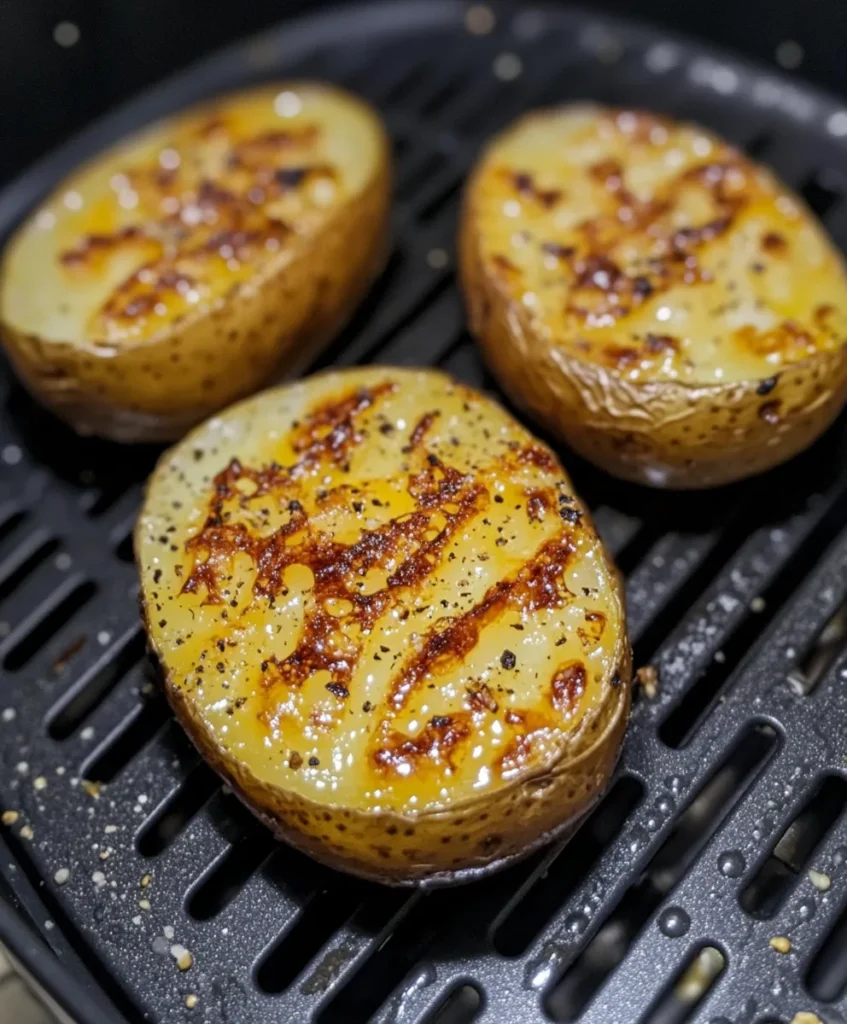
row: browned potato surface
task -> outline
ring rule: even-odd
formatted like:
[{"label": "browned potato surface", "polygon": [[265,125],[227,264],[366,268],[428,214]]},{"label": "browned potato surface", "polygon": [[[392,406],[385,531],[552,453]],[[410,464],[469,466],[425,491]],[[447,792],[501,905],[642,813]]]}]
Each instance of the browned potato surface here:
[{"label": "browned potato surface", "polygon": [[455,882],[510,862],[575,822],[603,792],[618,754],[630,706],[630,658],[620,583],[590,520],[554,455],[492,401],[434,371],[369,368],[322,375],[255,396],[201,425],[162,458],[151,480],[135,537],[148,635],[164,669],[167,694],[179,718],[206,758],[277,835],[332,866],[393,884]]},{"label": "browned potato surface", "polygon": [[386,255],[391,183],[387,138],[377,117],[363,102],[327,84],[276,83],[219,98],[158,123],[105,152],[66,179],[20,229],[4,254],[0,284],[0,333],[12,363],[29,390],[80,432],[125,441],[173,440],[214,411],[307,363],[342,326],[382,266]]},{"label": "browned potato surface", "polygon": [[504,389],[519,403],[581,453],[621,477],[659,486],[704,488],[761,471],[805,448],[837,416],[847,393],[847,280],[842,259],[811,212],[767,171],[705,129],[644,112],[577,105],[527,115],[490,144],[468,185],[462,226],[461,267],[472,327]]}]

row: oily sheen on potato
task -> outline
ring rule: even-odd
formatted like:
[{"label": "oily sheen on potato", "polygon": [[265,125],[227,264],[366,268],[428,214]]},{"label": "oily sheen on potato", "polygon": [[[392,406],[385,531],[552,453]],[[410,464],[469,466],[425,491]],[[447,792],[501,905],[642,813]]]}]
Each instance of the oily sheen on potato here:
[{"label": "oily sheen on potato", "polygon": [[29,390],[80,432],[129,442],[173,439],[213,412],[309,360],[340,328],[380,269],[386,254],[390,175],[387,138],[375,113],[357,99],[327,84],[270,84],[207,102],[150,127],[100,155],[66,179],[18,231],[3,257],[0,285],[0,332],[10,359]]},{"label": "oily sheen on potato", "polygon": [[578,105],[527,115],[490,144],[468,185],[462,229],[462,276],[473,329],[503,387],[518,402],[581,453],[619,476],[658,486],[704,488],[766,469],[806,447],[834,419],[847,394],[847,283],[843,262],[812,213],[768,172],[710,132],[649,113]]},{"label": "oily sheen on potato", "polygon": [[162,458],[150,482],[135,538],[149,639],[164,668],[167,693],[177,715],[205,757],[280,837],[337,868],[392,883],[457,881],[521,856],[577,819],[601,794],[615,762],[630,707],[630,660],[619,579],[556,457],[492,401],[437,372],[371,368],[322,375],[248,399],[196,429]]}]

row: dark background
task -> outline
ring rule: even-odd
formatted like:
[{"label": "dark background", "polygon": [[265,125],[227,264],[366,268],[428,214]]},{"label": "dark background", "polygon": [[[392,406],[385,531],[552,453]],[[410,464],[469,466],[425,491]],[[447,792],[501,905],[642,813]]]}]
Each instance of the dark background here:
[{"label": "dark background", "polygon": [[[292,13],[326,5],[317,0],[0,0],[0,181],[7,179],[99,113],[207,52],[259,30]],[[628,14],[683,30],[750,54],[776,67],[778,44],[791,39],[802,46],[803,60],[794,72],[847,96],[847,0],[594,0],[585,6]],[[54,40],[55,26],[66,20],[79,27],[79,41],[65,48]]]}]

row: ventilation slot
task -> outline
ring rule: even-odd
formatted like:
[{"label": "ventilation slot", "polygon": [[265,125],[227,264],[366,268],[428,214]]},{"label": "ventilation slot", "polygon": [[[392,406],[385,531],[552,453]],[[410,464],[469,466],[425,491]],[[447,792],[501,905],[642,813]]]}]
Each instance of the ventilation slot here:
[{"label": "ventilation slot", "polygon": [[105,487],[96,492],[91,495],[91,500],[86,504],[85,509],[86,514],[92,518],[98,518],[108,512],[128,490],[128,483],[118,487]]},{"label": "ventilation slot", "polygon": [[564,903],[582,879],[586,877],[603,852],[618,834],[642,798],[644,787],[634,776],[623,776],[616,781],[610,791],[581,827],[574,838],[556,858],[545,874],[514,902],[493,926],[493,943],[497,951],[508,958],[522,955],[542,929]]},{"label": "ventilation slot", "polygon": [[615,557],[616,563],[620,571],[624,576],[628,576],[641,562],[661,537],[663,532],[661,528],[643,524]]},{"label": "ventilation slot", "polygon": [[828,776],[818,786],[814,794],[782,834],[766,860],[741,893],[740,902],[746,912],[756,917],[766,919],[775,915],[798,879],[810,863],[820,843],[838,819],[847,804],[847,781],[838,776]]},{"label": "ventilation slot", "polygon": [[771,144],[773,140],[772,134],[768,132],[761,132],[753,137],[744,147],[748,155],[755,159],[760,159]]},{"label": "ventilation slot", "polygon": [[811,693],[834,663],[844,647],[847,639],[847,602],[844,602],[835,612],[808,648],[800,665],[790,671],[788,675],[789,684],[798,694],[807,695]]},{"label": "ventilation slot", "polygon": [[187,776],[178,789],[147,821],[138,837],[137,844],[139,852],[146,857],[153,857],[163,852],[174,840],[211,797],[220,785],[220,781],[213,771],[204,764],[200,764]]},{"label": "ventilation slot", "polygon": [[723,646],[724,660],[711,662],[666,718],[659,728],[659,735],[663,742],[674,748],[684,746],[704,721],[736,667],[753,646],[782,607],[798,589],[809,572],[843,527],[843,509],[839,499],[818,527],[793,554],[781,571],[761,596],[764,603],[760,612],[749,611]]},{"label": "ventilation slot", "polygon": [[557,1021],[575,1021],[611,973],[624,958],[630,946],[654,912],[682,878],[701,850],[752,784],[759,772],[776,751],[779,742],[777,732],[768,724],[760,723],[744,730],[726,758],[696,795],[636,881],[630,886],[597,933],[552,989],[545,1002],[546,1011]]},{"label": "ventilation slot", "polygon": [[726,956],[714,946],[704,945],[694,952],[654,1005],[642,1019],[640,1024],[684,1024],[690,1020],[714,986],[726,967]]},{"label": "ventilation slot", "polygon": [[847,993],[847,907],[841,913],[810,964],[805,980],[805,987],[814,998],[827,1003],[840,1001]]},{"label": "ventilation slot", "polygon": [[466,83],[462,76],[457,75],[439,89],[421,106],[420,115],[425,118],[435,115],[464,90]]},{"label": "ventilation slot", "polygon": [[93,782],[108,783],[144,748],[167,719],[168,715],[166,704],[162,698],[154,698],[144,702],[130,715],[118,729],[114,731],[83,766],[81,770],[82,777]]},{"label": "ventilation slot", "polygon": [[640,665],[649,663],[655,655],[661,644],[681,620],[695,601],[699,598],[737,552],[740,547],[749,537],[754,527],[754,521],[745,508],[728,524],[715,544],[706,554],[702,561],[676,590],[660,611],[650,619],[649,623],[635,640],[635,663]]},{"label": "ventilation slot", "polygon": [[27,518],[27,513],[22,511],[16,511],[6,515],[5,519],[0,518],[0,544],[17,529]]},{"label": "ventilation slot", "polygon": [[419,213],[419,219],[424,222],[430,221],[447,206],[450,201],[457,196],[463,185],[463,178],[455,178],[441,188],[428,200]]},{"label": "ventilation slot", "polygon": [[397,196],[401,199],[406,199],[413,195],[445,167],[445,157],[439,152],[430,152],[402,179],[397,188]]},{"label": "ventilation slot", "polygon": [[95,582],[88,581],[78,585],[52,607],[48,612],[5,656],[2,666],[9,671],[20,671],[72,618],[79,611],[91,600],[97,591]]},{"label": "ventilation slot", "polygon": [[444,1002],[431,1014],[425,1018],[423,1024],[471,1024],[476,1018],[483,1004],[481,992],[477,987],[469,983],[465,983],[452,991]]},{"label": "ventilation slot", "polygon": [[266,955],[259,966],[256,977],[257,983],[262,990],[271,994],[284,992],[356,909],[355,884],[340,888],[323,890],[317,893],[302,910],[293,925],[277,942]]},{"label": "ventilation slot", "polygon": [[133,532],[132,529],[117,545],[114,552],[120,561],[130,564],[134,562]]},{"label": "ventilation slot", "polygon": [[316,1024],[347,1024],[351,1021],[369,1021],[392,992],[427,951],[445,926],[445,921],[461,906],[456,893],[447,900],[438,898],[439,894],[420,897],[392,933],[323,1010],[318,1015]]},{"label": "ventilation slot", "polygon": [[823,217],[841,198],[842,187],[843,183],[840,178],[834,171],[824,169],[811,177],[802,185],[801,192],[806,201],[819,217]]},{"label": "ventilation slot", "polygon": [[142,633],[136,631],[108,661],[94,666],[63,698],[52,713],[48,728],[49,735],[55,740],[64,740],[74,733],[90,714],[142,658],[144,654],[145,640]]},{"label": "ventilation slot", "polygon": [[276,848],[276,842],[267,830],[253,827],[224,853],[189,896],[187,907],[189,913],[197,920],[208,920],[222,911],[238,894],[251,877]]},{"label": "ventilation slot", "polygon": [[6,564],[0,569],[0,573],[7,571],[7,575],[0,580],[0,602],[5,600],[42,564],[59,548],[59,541],[54,538],[40,542],[36,541],[36,546],[28,554],[25,549],[21,549],[13,556],[9,558]]}]

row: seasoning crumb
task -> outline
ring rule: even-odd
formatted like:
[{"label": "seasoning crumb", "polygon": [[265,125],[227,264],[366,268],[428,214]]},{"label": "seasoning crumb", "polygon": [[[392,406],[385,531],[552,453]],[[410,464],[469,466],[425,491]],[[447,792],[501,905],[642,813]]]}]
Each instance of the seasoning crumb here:
[{"label": "seasoning crumb", "polygon": [[140,881],[140,886],[142,889],[147,888],[150,884],[152,880],[152,876],[148,873],[148,874],[143,875]]},{"label": "seasoning crumb", "polygon": [[641,686],[646,696],[652,700],[656,698],[658,691],[659,676],[656,667],[652,665],[647,665],[639,668],[636,672],[636,680]]},{"label": "seasoning crumb", "polygon": [[492,9],[486,4],[474,4],[468,8],[465,17],[465,26],[468,32],[472,34],[481,36],[490,34],[493,30],[496,24],[496,17]]},{"label": "seasoning crumb", "polygon": [[796,1013],[789,1024],[824,1024],[824,1022],[814,1013],[806,1011]]},{"label": "seasoning crumb", "polygon": [[10,826],[15,824],[19,818],[19,813],[14,810],[8,810],[2,813],[2,821],[3,825]]},{"label": "seasoning crumb", "polygon": [[80,783],[82,787],[88,795],[95,799],[99,799],[100,792],[102,787],[102,783],[86,779],[82,779]]},{"label": "seasoning crumb", "polygon": [[510,81],[519,77],[523,69],[523,65],[521,60],[515,53],[502,53],[494,60],[493,67],[493,72],[495,76],[502,81]]},{"label": "seasoning crumb", "polygon": [[39,776],[34,779],[33,783],[33,787],[38,791],[44,790],[47,786],[47,778],[43,776]]},{"label": "seasoning crumb", "polygon": [[763,597],[757,596],[751,600],[749,606],[751,611],[755,613],[760,613],[764,611],[766,607],[766,603]]},{"label": "seasoning crumb", "polygon": [[808,877],[812,884],[821,892],[825,892],[829,890],[831,886],[831,879],[829,875],[812,869],[808,870]]},{"label": "seasoning crumb", "polygon": [[70,872],[68,868],[64,867],[57,870],[54,875],[54,881],[59,885],[64,885],[68,880],[70,876]]},{"label": "seasoning crumb", "polygon": [[21,838],[28,839],[32,839],[34,835],[33,828],[29,825],[24,825],[21,829],[19,834]]},{"label": "seasoning crumb", "polygon": [[185,996],[185,1004],[188,1009],[192,1009],[196,1007],[198,1002],[198,995],[190,993]]},{"label": "seasoning crumb", "polygon": [[138,903],[139,907],[143,910],[148,911],[151,909],[151,905],[148,899],[144,898],[139,900]]},{"label": "seasoning crumb", "polygon": [[193,963],[193,958],[191,953],[183,946],[179,944],[175,944],[171,946],[170,951],[175,960],[180,971],[186,971],[190,969]]},{"label": "seasoning crumb", "polygon": [[770,946],[776,951],[782,954],[786,954],[790,952],[792,948],[792,944],[788,938],[784,936],[777,936],[770,939],[769,942]]},{"label": "seasoning crumb", "polygon": [[516,655],[510,650],[506,649],[501,653],[500,662],[503,668],[509,670],[514,669],[516,662]]},{"label": "seasoning crumb", "polygon": [[430,268],[435,269],[442,269],[447,266],[449,260],[449,256],[446,250],[442,248],[433,248],[428,251],[426,261]]},{"label": "seasoning crumb", "polygon": [[117,826],[113,824],[109,824],[104,827],[104,832],[107,834],[114,834],[117,830]]}]

